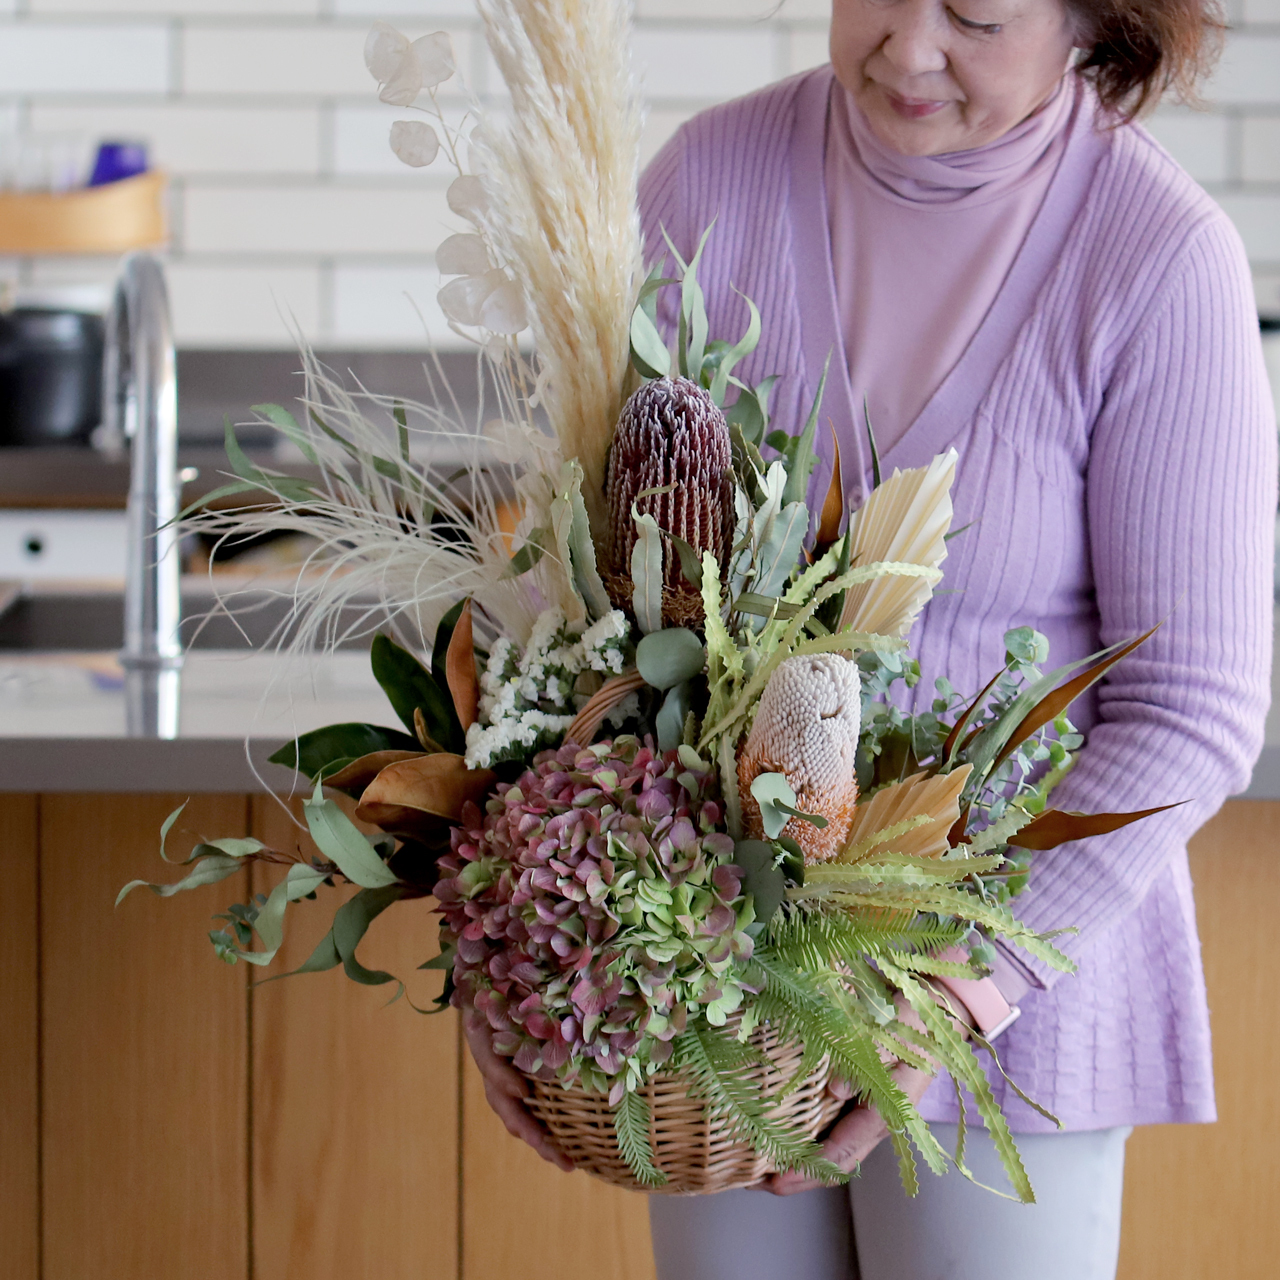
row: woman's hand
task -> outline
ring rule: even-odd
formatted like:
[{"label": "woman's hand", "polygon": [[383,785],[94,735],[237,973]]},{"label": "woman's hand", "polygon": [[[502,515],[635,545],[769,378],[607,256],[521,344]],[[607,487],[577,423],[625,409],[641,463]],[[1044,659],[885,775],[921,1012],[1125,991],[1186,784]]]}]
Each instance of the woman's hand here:
[{"label": "woman's hand", "polygon": [[463,1011],[463,1029],[472,1056],[483,1078],[486,1098],[490,1106],[503,1122],[509,1133],[527,1143],[545,1160],[568,1172],[574,1170],[574,1165],[555,1145],[550,1135],[525,1107],[524,1102],[529,1090],[528,1081],[508,1061],[495,1054],[491,1040],[491,1030],[484,1016],[470,1009]]},{"label": "woman's hand", "polygon": [[[869,1103],[862,1103],[846,1114],[836,1123],[823,1144],[825,1158],[847,1172],[851,1172],[888,1135],[888,1128],[878,1112]],[[931,1074],[900,1062],[890,1069],[890,1074],[914,1104],[918,1103],[934,1078]],[[761,1184],[761,1188],[777,1195],[785,1196],[827,1185],[793,1170],[772,1175]]]},{"label": "woman's hand", "polygon": [[[861,1103],[837,1121],[823,1144],[823,1152],[826,1158],[845,1172],[852,1172],[888,1134],[888,1128],[878,1111],[868,1103]],[[920,1070],[900,1061],[890,1068],[890,1075],[914,1105],[918,1104],[937,1073]],[[825,1184],[794,1171],[772,1174],[760,1184],[761,1189],[784,1196],[821,1187]],[[958,1029],[967,1036],[967,1011],[941,993],[934,993],[939,1002],[956,1015]],[[898,1019],[920,1030],[925,1029],[919,1017],[900,995],[896,999]],[[833,1080],[828,1087],[833,1096],[847,1098],[853,1096],[848,1082]]]}]

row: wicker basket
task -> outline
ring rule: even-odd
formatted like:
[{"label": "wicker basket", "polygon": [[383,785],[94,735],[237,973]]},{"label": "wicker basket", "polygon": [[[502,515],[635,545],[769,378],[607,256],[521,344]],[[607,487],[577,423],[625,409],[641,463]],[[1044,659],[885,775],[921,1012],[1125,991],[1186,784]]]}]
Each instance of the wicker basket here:
[{"label": "wicker basket", "polygon": [[[709,1114],[702,1100],[690,1094],[685,1074],[660,1073],[640,1091],[651,1107],[650,1142],[656,1166],[669,1181],[658,1189],[640,1186],[617,1150],[612,1111],[606,1095],[532,1079],[528,1108],[548,1128],[560,1149],[580,1168],[611,1184],[633,1189],[672,1194],[710,1193],[753,1184],[774,1170],[769,1162],[734,1134],[723,1117]],[[827,1093],[828,1071],[825,1064],[768,1113],[816,1137],[834,1120],[844,1103]],[[755,1084],[764,1096],[780,1092],[801,1062],[802,1048],[793,1042],[782,1042],[772,1030],[762,1026],[750,1038],[770,1063],[745,1069],[740,1078]]]}]

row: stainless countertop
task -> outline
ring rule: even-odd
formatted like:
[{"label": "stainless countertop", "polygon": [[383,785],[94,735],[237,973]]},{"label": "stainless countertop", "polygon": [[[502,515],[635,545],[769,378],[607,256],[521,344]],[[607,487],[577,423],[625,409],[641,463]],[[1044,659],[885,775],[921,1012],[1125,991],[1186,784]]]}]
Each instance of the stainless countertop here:
[{"label": "stainless countertop", "polygon": [[183,666],[179,737],[169,741],[126,737],[122,673],[111,654],[0,654],[0,792],[248,792],[289,785],[289,772],[266,762],[266,757],[293,736],[333,722],[356,721],[395,725],[395,716],[369,670],[368,653],[358,651],[281,661],[276,655],[211,650],[188,653]]}]

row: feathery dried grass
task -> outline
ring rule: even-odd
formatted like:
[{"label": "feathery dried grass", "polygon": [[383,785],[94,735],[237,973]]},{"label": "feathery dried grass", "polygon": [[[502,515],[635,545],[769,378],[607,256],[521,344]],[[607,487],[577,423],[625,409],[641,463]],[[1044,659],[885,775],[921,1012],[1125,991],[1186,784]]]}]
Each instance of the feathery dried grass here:
[{"label": "feathery dried grass", "polygon": [[[487,438],[462,421],[446,385],[434,405],[348,389],[304,347],[305,389],[300,408],[313,419],[294,441],[320,467],[313,500],[201,513],[186,526],[233,541],[260,533],[297,532],[317,543],[289,591],[292,613],[284,628],[294,649],[331,648],[390,624],[410,647],[427,650],[439,619],[457,599],[471,595],[495,631],[523,643],[539,613],[551,604],[570,611],[578,604],[567,571],[550,550],[526,573],[514,578],[508,571],[513,546],[545,516],[552,494],[547,463],[557,457],[553,441],[530,429],[514,441],[509,433],[499,457]],[[427,437],[429,455],[443,460],[423,466],[402,455],[383,425],[395,408],[405,412],[407,436]],[[344,438],[345,446],[314,423],[318,419]],[[235,595],[221,599],[222,606],[235,615]],[[524,512],[512,537],[512,511]]]},{"label": "feathery dried grass", "polygon": [[622,0],[477,0],[490,46],[513,98],[513,119],[506,125],[487,124],[472,137],[472,153],[484,172],[490,203],[485,224],[494,244],[520,282],[530,304],[532,332],[540,366],[540,395],[567,458],[577,458],[584,471],[583,495],[596,544],[602,547],[606,528],[604,490],[607,443],[629,387],[629,323],[641,274],[639,219],[635,201],[642,116],[629,65],[629,6]]}]

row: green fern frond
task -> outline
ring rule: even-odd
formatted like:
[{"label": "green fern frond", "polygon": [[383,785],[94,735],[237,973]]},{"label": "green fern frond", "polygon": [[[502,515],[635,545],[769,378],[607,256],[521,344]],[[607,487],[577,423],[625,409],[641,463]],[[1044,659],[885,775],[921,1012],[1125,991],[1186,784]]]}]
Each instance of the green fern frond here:
[{"label": "green fern frond", "polygon": [[640,1093],[627,1091],[613,1112],[613,1121],[619,1151],[635,1179],[645,1187],[658,1187],[666,1184],[668,1178],[654,1165],[649,1133],[651,1114],[647,1100]]},{"label": "green fern frond", "polygon": [[694,1089],[713,1111],[724,1116],[736,1133],[780,1170],[795,1170],[825,1183],[847,1182],[848,1174],[826,1159],[818,1145],[803,1135],[766,1115],[762,1098],[733,1073],[735,1058],[726,1056],[725,1051],[732,1040],[709,1027],[694,1027],[679,1036],[675,1043],[675,1061],[689,1072]]},{"label": "green fern frond", "polygon": [[933,1051],[952,1075],[968,1088],[973,1097],[1016,1195],[1023,1203],[1035,1203],[1034,1193],[1006,1120],[991,1091],[989,1083],[971,1048],[960,1035],[950,1015],[940,1008],[929,993],[907,972],[885,962],[886,975],[898,986],[927,1029],[933,1042]]}]

